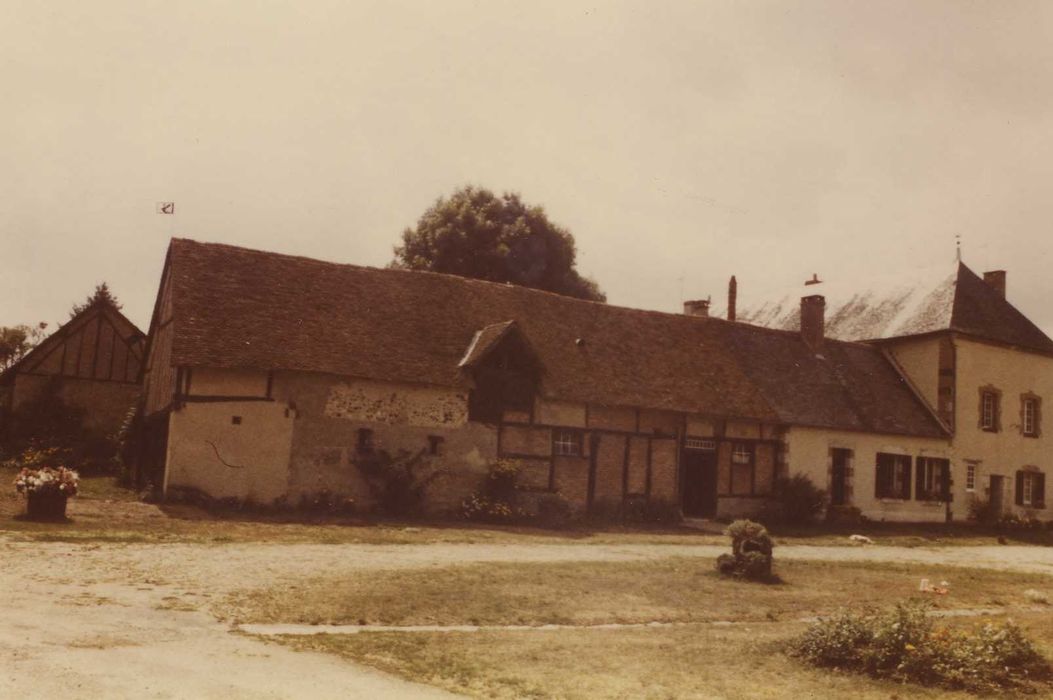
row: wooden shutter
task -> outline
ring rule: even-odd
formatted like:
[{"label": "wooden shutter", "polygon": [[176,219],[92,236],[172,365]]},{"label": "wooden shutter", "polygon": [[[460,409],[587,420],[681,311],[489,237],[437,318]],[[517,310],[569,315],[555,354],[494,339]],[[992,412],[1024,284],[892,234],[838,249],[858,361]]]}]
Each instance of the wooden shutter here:
[{"label": "wooden shutter", "polygon": [[1032,503],[1035,508],[1045,508],[1045,473],[1035,473],[1034,478],[1035,482],[1032,489]]},{"label": "wooden shutter", "polygon": [[910,500],[911,496],[911,474],[912,462],[909,456],[904,458],[900,458],[904,464],[905,468],[903,483],[903,492],[900,497],[906,500]]},{"label": "wooden shutter", "polygon": [[941,487],[942,497],[945,502],[953,502],[953,495],[951,491],[951,472],[949,460],[940,460],[942,471]]},{"label": "wooden shutter", "polygon": [[878,454],[875,475],[875,498],[881,498],[887,496],[892,479],[890,460],[888,455],[882,454]]},{"label": "wooden shutter", "polygon": [[924,475],[925,475],[925,457],[917,457],[915,460],[915,498],[919,500],[928,500],[930,496],[925,489]]},{"label": "wooden shutter", "polygon": [[1019,506],[1023,506],[1023,483],[1024,471],[1017,471],[1015,478],[1015,504]]}]

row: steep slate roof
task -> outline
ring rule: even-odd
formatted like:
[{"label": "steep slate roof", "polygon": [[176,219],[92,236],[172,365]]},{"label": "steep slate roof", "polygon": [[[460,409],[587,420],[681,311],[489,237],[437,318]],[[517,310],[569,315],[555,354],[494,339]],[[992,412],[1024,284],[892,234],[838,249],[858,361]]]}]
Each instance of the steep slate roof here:
[{"label": "steep slate roof", "polygon": [[174,238],[167,263],[173,286],[173,365],[313,371],[394,381],[465,387],[465,375],[458,363],[479,356],[470,344],[497,342],[515,323],[542,366],[541,392],[548,397],[791,423],[935,436],[944,434],[876,348],[831,342],[833,361],[817,359],[797,336],[718,320],[631,309],[570,298],[536,290],[433,273],[360,267]]},{"label": "steep slate roof", "polygon": [[[826,332],[829,337],[854,341],[887,339],[950,330],[1043,352],[1053,352],[1053,341],[1025,316],[962,262],[953,267],[913,271],[909,277],[878,279],[874,289],[860,289],[856,280],[827,281],[816,285],[800,285],[758,305],[737,309],[738,320],[756,325],[786,330],[798,330],[800,321],[800,297],[818,293],[826,297]],[[739,299],[746,293],[740,290]]]}]

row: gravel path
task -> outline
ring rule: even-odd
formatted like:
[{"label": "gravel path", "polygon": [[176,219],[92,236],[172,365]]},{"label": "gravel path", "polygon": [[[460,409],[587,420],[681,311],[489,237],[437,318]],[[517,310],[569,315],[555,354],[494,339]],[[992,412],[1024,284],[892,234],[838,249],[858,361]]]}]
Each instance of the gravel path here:
[{"label": "gravel path", "polygon": [[[211,599],[244,588],[295,581],[304,577],[367,570],[438,567],[475,562],[637,561],[672,556],[712,558],[727,548],[713,546],[549,544],[316,545],[304,544],[76,544],[15,541],[0,535],[0,588],[6,595],[0,634],[0,697],[43,698],[329,698],[436,698],[453,696],[324,655],[298,652],[236,634],[204,612]],[[783,546],[776,550],[777,559],[929,563],[1053,574],[1053,548],[1008,546],[931,548]]]}]

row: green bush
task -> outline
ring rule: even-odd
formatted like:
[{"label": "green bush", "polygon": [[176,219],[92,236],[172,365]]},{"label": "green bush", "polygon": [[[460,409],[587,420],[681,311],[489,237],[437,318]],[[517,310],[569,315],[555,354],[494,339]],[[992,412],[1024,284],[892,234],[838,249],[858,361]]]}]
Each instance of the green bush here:
[{"label": "green bush", "polygon": [[353,461],[365,478],[375,499],[377,508],[386,515],[401,517],[410,517],[420,515],[428,487],[436,480],[447,475],[448,471],[444,469],[432,469],[424,449],[414,454],[402,449],[394,456],[382,449],[366,454],[358,454]]},{"label": "green bush", "polygon": [[558,494],[552,493],[547,493],[539,496],[536,500],[536,517],[538,524],[544,527],[557,528],[565,527],[570,524],[574,517],[574,508],[569,502]]},{"label": "green bush", "polygon": [[745,519],[732,522],[724,532],[732,541],[732,553],[719,555],[716,565],[718,573],[758,581],[769,581],[773,579],[772,572],[773,549],[774,544],[767,530],[762,524]]},{"label": "green bush", "polygon": [[482,489],[464,499],[461,505],[461,516],[468,520],[487,522],[506,523],[521,521],[527,519],[528,513],[519,505],[519,490],[518,481],[520,466],[515,462],[507,460],[498,460],[490,465],[487,476],[482,485]]},{"label": "green bush", "polygon": [[984,525],[994,525],[998,519],[998,514],[988,499],[977,497],[972,500],[969,505],[969,520]]},{"label": "green bush", "polygon": [[802,525],[810,523],[823,512],[826,502],[826,492],[820,489],[806,475],[798,474],[791,477],[781,477],[777,479],[773,491],[777,518],[782,522],[794,525]]},{"label": "green bush", "polygon": [[991,693],[1007,690],[1035,690],[1037,684],[1049,688],[1053,670],[1019,628],[1010,621],[999,624],[988,623],[969,629],[955,630],[945,627],[936,628],[927,614],[928,605],[916,601],[899,605],[888,611],[843,612],[818,622],[788,644],[789,654],[816,666],[860,672],[876,677],[983,693]]}]

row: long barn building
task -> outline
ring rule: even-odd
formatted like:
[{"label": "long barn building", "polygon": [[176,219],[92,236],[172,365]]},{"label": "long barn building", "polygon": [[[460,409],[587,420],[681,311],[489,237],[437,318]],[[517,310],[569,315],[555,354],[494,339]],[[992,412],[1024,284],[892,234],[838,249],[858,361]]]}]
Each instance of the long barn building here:
[{"label": "long barn building", "polygon": [[628,309],[519,287],[432,273],[361,267],[175,238],[169,247],[151,325],[144,374],[145,415],[150,438],[142,470],[169,494],[192,488],[216,497],[268,503],[326,492],[345,494],[367,507],[372,496],[359,465],[378,450],[425,454],[428,469],[446,472],[429,487],[427,505],[435,512],[454,510],[465,496],[479,489],[490,465],[501,458],[517,461],[528,493],[557,494],[582,510],[604,502],[657,501],[679,505],[688,516],[715,517],[754,513],[763,508],[779,475],[804,473],[838,502],[877,520],[940,521],[961,513],[962,466],[954,459],[951,425],[927,399],[928,385],[908,380],[902,358],[880,344],[832,339],[825,334],[824,298],[813,293],[801,299],[800,329],[783,330],[709,317],[706,303],[686,303],[684,315]]}]

